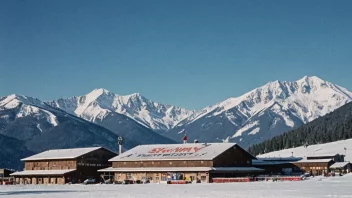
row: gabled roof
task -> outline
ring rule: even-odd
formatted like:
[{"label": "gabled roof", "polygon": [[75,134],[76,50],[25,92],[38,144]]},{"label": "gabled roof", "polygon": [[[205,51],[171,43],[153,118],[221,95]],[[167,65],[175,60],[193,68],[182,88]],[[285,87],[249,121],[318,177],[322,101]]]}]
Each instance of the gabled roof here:
[{"label": "gabled roof", "polygon": [[62,149],[50,150],[25,158],[21,160],[23,161],[33,161],[53,159],[74,159],[83,155],[102,148],[104,147],[89,147],[87,148],[82,148]]},{"label": "gabled roof", "polygon": [[334,169],[343,168],[351,162],[337,162],[335,163],[328,168]]},{"label": "gabled roof", "polygon": [[205,144],[201,143],[194,143],[190,144],[167,144],[145,145],[141,145],[133,148],[124,153],[109,160],[110,161],[135,161],[166,160],[212,160],[227,150],[233,147],[238,144],[232,143],[209,143]]}]

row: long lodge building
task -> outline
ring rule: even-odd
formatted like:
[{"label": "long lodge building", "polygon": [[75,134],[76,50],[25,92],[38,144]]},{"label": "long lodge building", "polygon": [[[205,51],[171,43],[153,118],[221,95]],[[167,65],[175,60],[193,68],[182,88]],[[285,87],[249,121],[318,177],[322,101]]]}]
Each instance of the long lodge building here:
[{"label": "long lodge building", "polygon": [[232,143],[193,143],[191,144],[169,144],[141,145],[136,147],[109,160],[113,166],[98,171],[104,175],[109,175],[117,182],[127,180],[148,180],[153,183],[160,183],[172,180],[185,180],[202,182],[206,183],[211,182],[216,178],[228,178],[252,176],[264,170],[258,168],[252,167],[252,160],[256,158],[243,149],[238,144]]}]

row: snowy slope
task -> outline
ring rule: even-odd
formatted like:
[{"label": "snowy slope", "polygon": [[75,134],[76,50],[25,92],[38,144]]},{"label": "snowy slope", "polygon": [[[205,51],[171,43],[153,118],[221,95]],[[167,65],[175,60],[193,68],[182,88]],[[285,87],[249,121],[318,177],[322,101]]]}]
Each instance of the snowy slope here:
[{"label": "snowy slope", "polygon": [[[46,110],[45,109],[45,104],[41,101],[40,100],[35,98],[18,95],[13,94],[9,96],[0,98],[0,111],[10,110],[13,109],[18,108],[15,117],[18,118],[29,116],[35,117],[37,119],[45,119],[47,122],[53,126],[57,126],[58,122],[56,116],[52,113]],[[4,115],[0,118],[5,118],[6,116]]]},{"label": "snowy slope", "polygon": [[346,154],[345,161],[351,161],[352,163],[352,139],[348,139],[346,140],[339,141],[323,144],[309,145],[308,147],[304,147],[304,146],[277,151],[264,154],[258,156],[256,156],[261,158],[270,157],[287,157],[292,156],[292,152],[293,152],[293,156],[297,157],[301,157],[303,158],[309,156],[315,155],[332,154]]},{"label": "snowy slope", "polygon": [[310,77],[306,76],[294,82],[282,82],[278,81],[270,82],[263,86],[255,89],[237,98],[231,98],[217,104],[205,108],[199,112],[195,113],[178,124],[174,127],[175,128],[164,134],[168,137],[178,140],[180,139],[178,132],[184,128],[187,129],[189,138],[207,142],[216,140],[221,141],[225,140],[238,143],[245,147],[255,143],[258,143],[309,122],[334,110],[351,101],[352,101],[352,93],[344,88],[326,81],[314,76]]},{"label": "snowy slope", "polygon": [[[0,98],[0,134],[9,137],[15,138],[23,141],[30,151],[36,152],[52,148],[60,148],[92,146],[104,146],[113,150],[117,149],[116,141],[119,133],[111,131],[105,128],[72,115],[46,104],[38,99],[19,95],[12,95]],[[136,140],[132,140],[126,137],[126,147],[131,148],[141,143]],[[136,122],[135,125],[129,126],[126,124],[125,128],[121,127],[121,130],[132,128],[139,126]]]},{"label": "snowy slope", "polygon": [[176,125],[180,121],[191,115],[194,111],[191,111],[170,105],[161,104],[150,100],[137,93],[125,96],[120,96],[103,89],[96,89],[86,95],[53,101],[47,102],[51,105],[77,116],[92,122],[103,121],[107,115],[112,112],[125,115],[145,126],[155,131],[165,131],[170,129]]},{"label": "snowy slope", "polygon": [[[97,124],[84,120],[52,106],[35,98],[16,95],[9,96],[0,98],[0,134],[26,141],[28,148],[32,150],[40,150],[51,146],[55,146],[55,144],[50,143],[50,138],[57,137],[52,141],[57,143],[59,148],[67,147],[103,145],[111,149],[117,147],[116,142],[118,136],[123,136],[126,142],[125,146],[129,148],[141,144],[173,143],[175,142],[141,125],[124,115],[113,113],[106,114],[107,117],[103,120],[114,124],[112,126],[97,119]],[[106,125],[106,128],[96,125]],[[71,138],[78,137],[75,139]]]}]

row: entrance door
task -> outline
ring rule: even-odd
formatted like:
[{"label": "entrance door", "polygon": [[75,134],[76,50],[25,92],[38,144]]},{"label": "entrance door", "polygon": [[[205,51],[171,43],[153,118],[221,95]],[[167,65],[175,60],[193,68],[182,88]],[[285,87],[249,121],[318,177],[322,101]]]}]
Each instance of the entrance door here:
[{"label": "entrance door", "polygon": [[39,177],[38,180],[38,184],[43,184],[43,178]]},{"label": "entrance door", "polygon": [[201,183],[206,183],[206,176],[201,176]]}]

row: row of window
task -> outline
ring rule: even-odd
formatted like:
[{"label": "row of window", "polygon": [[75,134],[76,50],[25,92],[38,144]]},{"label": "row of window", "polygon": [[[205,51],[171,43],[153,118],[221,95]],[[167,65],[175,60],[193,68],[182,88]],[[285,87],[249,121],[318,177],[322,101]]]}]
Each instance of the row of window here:
[{"label": "row of window", "polygon": [[[184,164],[188,163],[186,162],[188,161],[183,161]],[[139,162],[142,164],[145,162],[141,161]],[[201,161],[201,164],[204,164],[204,161]],[[150,162],[153,164],[155,164],[155,162]],[[160,162],[157,162],[157,164],[160,164]],[[169,164],[172,164],[172,162],[169,162]],[[136,165],[138,162],[135,162]],[[126,164],[126,162],[123,163]]]},{"label": "row of window", "polygon": [[306,169],[319,170],[326,170],[326,167],[302,167],[302,169]]}]

